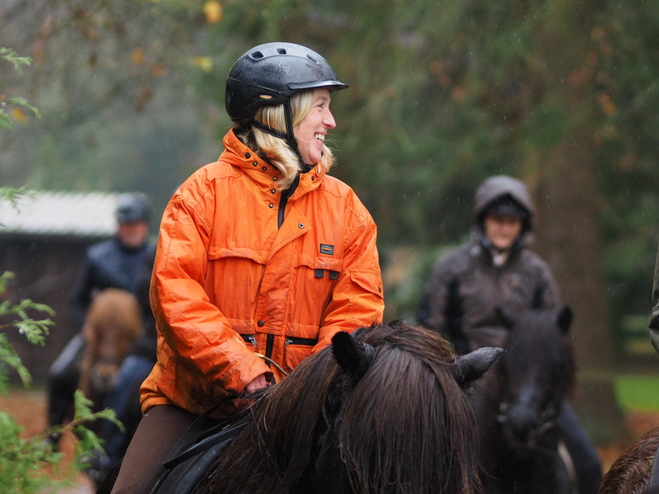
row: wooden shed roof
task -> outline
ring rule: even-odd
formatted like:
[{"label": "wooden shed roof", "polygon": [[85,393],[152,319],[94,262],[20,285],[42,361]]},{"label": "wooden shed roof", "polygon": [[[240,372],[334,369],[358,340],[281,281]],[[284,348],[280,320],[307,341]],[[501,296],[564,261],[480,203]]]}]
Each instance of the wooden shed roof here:
[{"label": "wooden shed roof", "polygon": [[19,199],[17,207],[13,207],[8,201],[0,201],[0,235],[4,236],[25,235],[73,237],[91,237],[95,238],[112,236],[116,230],[115,210],[120,194],[116,193],[103,193],[97,192],[81,193],[44,191],[35,191]]}]

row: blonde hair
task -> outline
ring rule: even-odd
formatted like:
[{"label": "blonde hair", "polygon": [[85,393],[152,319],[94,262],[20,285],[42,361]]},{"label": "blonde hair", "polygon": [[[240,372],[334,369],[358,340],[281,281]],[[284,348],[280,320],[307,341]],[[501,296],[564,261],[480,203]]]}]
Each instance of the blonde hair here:
[{"label": "blonde hair", "polygon": [[[281,189],[287,189],[300,171],[300,157],[286,144],[285,140],[275,137],[253,126],[248,130],[237,134],[252,150],[269,161],[282,175],[282,180],[278,183]],[[258,109],[254,118],[265,125],[285,133],[286,131],[284,105],[264,106]],[[292,114],[293,126],[297,126],[310,112],[313,101],[313,91],[303,91],[293,95],[290,101]],[[317,164],[323,172],[327,172],[334,163],[334,155],[327,146],[323,144],[321,161]]]}]

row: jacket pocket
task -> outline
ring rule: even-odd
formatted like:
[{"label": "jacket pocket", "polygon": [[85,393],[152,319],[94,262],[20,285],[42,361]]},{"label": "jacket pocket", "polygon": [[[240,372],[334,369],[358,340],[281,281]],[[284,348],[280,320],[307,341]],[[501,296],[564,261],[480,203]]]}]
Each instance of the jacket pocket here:
[{"label": "jacket pocket", "polygon": [[313,347],[317,344],[318,340],[313,338],[286,337],[284,345],[285,346],[284,350],[285,370],[289,372],[299,365],[305,358],[311,355]]},{"label": "jacket pocket", "polygon": [[205,276],[205,290],[213,304],[229,319],[245,320],[253,311],[253,305],[256,301],[259,287],[265,271],[265,256],[254,250],[245,248],[211,248],[208,252],[208,259]]}]

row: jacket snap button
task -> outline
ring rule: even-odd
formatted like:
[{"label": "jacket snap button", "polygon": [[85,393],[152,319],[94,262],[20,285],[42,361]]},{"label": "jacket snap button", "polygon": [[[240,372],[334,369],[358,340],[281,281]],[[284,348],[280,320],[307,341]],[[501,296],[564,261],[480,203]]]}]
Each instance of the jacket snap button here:
[{"label": "jacket snap button", "polygon": [[255,161],[251,164],[253,164],[253,166],[258,166],[258,163],[259,162]]},{"label": "jacket snap button", "polygon": [[298,228],[303,229],[305,227],[304,223],[299,223],[298,226]]},{"label": "jacket snap button", "polygon": [[263,327],[265,324],[266,323],[262,320],[259,320],[257,323],[257,324],[259,327]]},{"label": "jacket snap button", "polygon": [[277,181],[279,179],[276,177],[277,176],[273,177],[273,181]]},{"label": "jacket snap button", "polygon": [[263,166],[265,167],[262,167],[262,171],[267,171],[267,167]]},{"label": "jacket snap button", "polygon": [[251,157],[251,153],[248,152],[245,154],[245,158],[249,158]]},{"label": "jacket snap button", "polygon": [[274,194],[276,193],[276,189],[271,189],[271,193]]},{"label": "jacket snap button", "polygon": [[271,210],[274,206],[271,202],[269,205],[269,208],[271,208]]}]

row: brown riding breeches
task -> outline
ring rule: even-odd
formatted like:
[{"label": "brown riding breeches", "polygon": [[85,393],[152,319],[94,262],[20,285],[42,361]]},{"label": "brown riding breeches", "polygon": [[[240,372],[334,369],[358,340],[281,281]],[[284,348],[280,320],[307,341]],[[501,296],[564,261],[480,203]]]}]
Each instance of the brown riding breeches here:
[{"label": "brown riding breeches", "polygon": [[194,421],[197,416],[177,407],[169,405],[161,405],[150,408],[142,418],[123,460],[119,474],[111,493],[116,494],[148,494],[164,470],[162,462],[171,449]]}]

